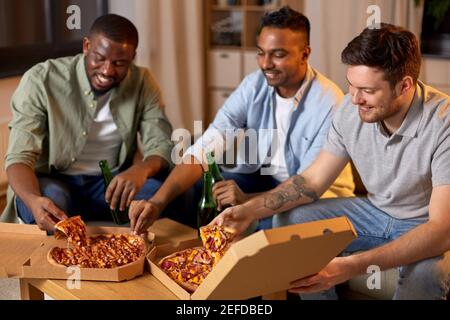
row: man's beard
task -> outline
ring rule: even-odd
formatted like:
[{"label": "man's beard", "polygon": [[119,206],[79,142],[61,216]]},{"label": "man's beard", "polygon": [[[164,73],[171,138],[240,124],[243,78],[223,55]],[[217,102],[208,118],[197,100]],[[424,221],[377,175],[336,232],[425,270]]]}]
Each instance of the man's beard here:
[{"label": "man's beard", "polygon": [[106,94],[110,91],[118,86],[118,84],[113,84],[110,88],[102,90],[99,90],[95,88],[92,84],[91,80],[89,81],[90,85],[90,86],[95,98],[101,97],[102,96]]}]

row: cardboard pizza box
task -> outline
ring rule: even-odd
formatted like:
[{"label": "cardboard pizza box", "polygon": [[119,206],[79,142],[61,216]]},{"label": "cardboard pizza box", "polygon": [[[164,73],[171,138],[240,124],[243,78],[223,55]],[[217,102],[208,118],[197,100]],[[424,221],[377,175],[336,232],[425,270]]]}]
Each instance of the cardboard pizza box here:
[{"label": "cardboard pizza box", "polygon": [[330,261],[344,250],[357,235],[350,221],[345,217],[337,218],[259,231],[233,244],[207,277],[194,293],[190,294],[164,273],[157,265],[161,258],[178,251],[201,245],[199,240],[184,241],[177,246],[169,244],[154,247],[146,257],[152,274],[181,299],[186,300],[192,299],[196,300],[213,299],[211,300],[246,299],[282,291],[288,289],[292,281],[315,274],[325,267]]},{"label": "cardboard pizza box", "polygon": [[[60,279],[107,281],[112,281],[117,282],[132,279],[143,274],[145,265],[145,255],[134,263],[116,268],[108,269],[79,268],[60,266],[55,265],[49,262],[47,258],[49,250],[56,246],[64,248],[67,247],[67,239],[62,239],[58,240],[42,231],[36,225],[27,225],[0,223],[0,264],[3,270],[0,274],[0,277],[19,278]],[[87,234],[89,235],[129,233],[129,228],[96,226],[87,226]],[[153,233],[148,233],[147,240],[147,250],[151,249],[155,237]]]},{"label": "cardboard pizza box", "polygon": [[36,226],[19,224],[0,223],[0,266],[3,267],[4,273],[2,272],[2,278],[4,277],[17,278],[22,276],[22,267],[25,262],[31,255],[36,248],[46,239],[47,235]]}]

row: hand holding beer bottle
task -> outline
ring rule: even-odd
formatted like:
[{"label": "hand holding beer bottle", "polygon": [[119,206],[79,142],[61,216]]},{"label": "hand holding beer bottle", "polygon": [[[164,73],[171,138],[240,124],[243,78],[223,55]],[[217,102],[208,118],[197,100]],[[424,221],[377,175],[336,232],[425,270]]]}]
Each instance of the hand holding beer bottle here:
[{"label": "hand holding beer bottle", "polygon": [[218,166],[215,161],[214,154],[211,152],[207,154],[208,168],[211,173],[213,182],[213,197],[216,204],[218,213],[219,213],[226,209],[226,208],[246,202],[249,198],[247,194],[243,192],[234,180],[225,180],[221,174]]},{"label": "hand holding beer bottle", "polygon": [[[105,193],[108,188],[109,185],[113,179],[113,176],[108,163],[106,160],[99,161],[99,165],[101,169],[104,181],[105,187]],[[116,209],[112,210],[111,208],[111,213],[114,223],[121,225],[125,224],[129,222],[128,212],[128,208],[122,211],[116,208]]]}]

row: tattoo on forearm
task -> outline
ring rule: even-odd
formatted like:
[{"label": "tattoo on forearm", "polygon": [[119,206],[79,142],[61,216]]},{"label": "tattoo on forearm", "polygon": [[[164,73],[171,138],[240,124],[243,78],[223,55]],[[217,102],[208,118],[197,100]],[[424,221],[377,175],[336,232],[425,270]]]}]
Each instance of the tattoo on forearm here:
[{"label": "tattoo on forearm", "polygon": [[298,200],[301,198],[309,198],[314,201],[317,201],[319,198],[314,190],[307,189],[306,181],[304,177],[300,175],[298,175],[291,180],[279,186],[275,191],[270,193],[264,197],[264,206],[272,210],[277,210],[279,209],[289,202]]}]

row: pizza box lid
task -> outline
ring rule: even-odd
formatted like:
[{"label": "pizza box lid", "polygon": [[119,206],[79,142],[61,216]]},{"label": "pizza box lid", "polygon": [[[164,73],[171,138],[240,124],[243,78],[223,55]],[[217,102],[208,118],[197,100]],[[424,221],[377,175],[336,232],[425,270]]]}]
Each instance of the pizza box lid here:
[{"label": "pizza box lid", "polygon": [[288,289],[292,281],[315,274],[325,267],[331,260],[342,252],[357,236],[351,223],[345,216],[340,218],[330,219],[266,230],[259,231],[233,244],[207,277],[194,293],[190,294],[164,273],[156,264],[161,258],[174,252],[199,245],[199,240],[183,242],[177,247],[170,245],[157,246],[152,249],[147,256],[152,274],[157,278],[182,300],[197,299],[203,300],[208,299],[218,300],[227,299],[246,299],[282,291]]},{"label": "pizza box lid", "polygon": [[[63,239],[58,240],[51,236],[47,236],[46,232],[40,231],[38,227],[33,225],[0,224],[0,265],[4,266],[5,272],[8,277],[23,278],[62,279],[97,280],[98,281],[121,281],[131,279],[143,273],[145,261],[145,256],[133,263],[118,268],[108,269],[76,268],[68,268],[64,266],[57,266],[50,263],[46,257],[50,249],[56,246],[63,247],[67,247],[67,240]],[[128,233],[130,228],[116,227],[94,226],[87,226],[87,235]],[[155,236],[153,233],[149,232],[146,239],[147,249],[151,249]]]},{"label": "pizza box lid", "polygon": [[42,231],[35,225],[12,224],[6,223],[0,223],[0,278],[13,278],[21,277],[22,273],[22,265],[47,237],[46,232]]}]

